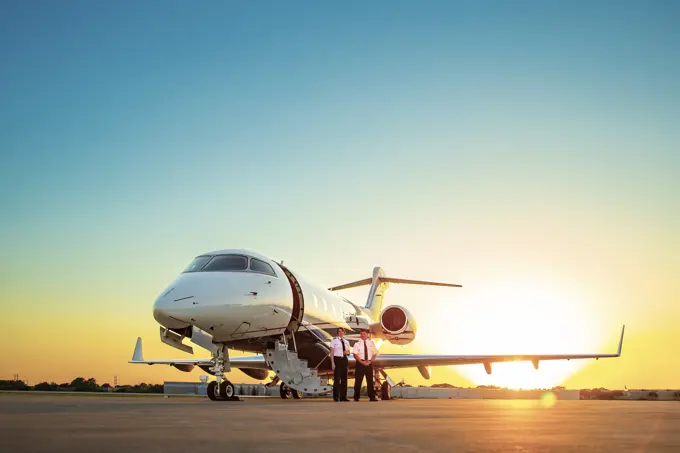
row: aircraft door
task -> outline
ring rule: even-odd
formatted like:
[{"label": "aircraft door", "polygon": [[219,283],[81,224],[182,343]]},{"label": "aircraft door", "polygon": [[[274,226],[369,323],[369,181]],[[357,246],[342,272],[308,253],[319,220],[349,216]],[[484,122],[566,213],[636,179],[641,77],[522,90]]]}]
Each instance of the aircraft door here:
[{"label": "aircraft door", "polygon": [[285,275],[288,281],[290,289],[293,295],[292,308],[290,319],[286,329],[290,332],[296,332],[301,324],[304,316],[304,296],[302,288],[298,280],[291,271],[280,263],[277,263]]}]

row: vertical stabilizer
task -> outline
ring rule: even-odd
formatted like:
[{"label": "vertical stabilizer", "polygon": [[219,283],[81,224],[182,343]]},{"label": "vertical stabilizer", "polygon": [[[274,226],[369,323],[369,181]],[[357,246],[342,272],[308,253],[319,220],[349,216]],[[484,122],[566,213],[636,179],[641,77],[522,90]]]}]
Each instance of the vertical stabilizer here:
[{"label": "vertical stabilizer", "polygon": [[386,277],[384,270],[380,267],[374,267],[373,272],[372,281],[365,308],[365,310],[373,320],[377,320],[382,309],[384,294],[389,287],[389,282],[382,279]]}]

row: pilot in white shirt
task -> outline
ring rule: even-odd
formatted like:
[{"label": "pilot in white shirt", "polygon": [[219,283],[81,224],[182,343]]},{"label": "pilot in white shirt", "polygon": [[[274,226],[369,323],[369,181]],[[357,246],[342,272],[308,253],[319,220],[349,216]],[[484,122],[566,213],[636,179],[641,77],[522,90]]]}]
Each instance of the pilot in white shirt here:
[{"label": "pilot in white shirt", "polygon": [[347,396],[348,359],[350,352],[350,345],[348,341],[344,339],[345,331],[341,326],[338,330],[338,336],[333,338],[330,343],[331,353],[331,363],[334,374],[333,397],[334,401],[348,401]]},{"label": "pilot in white shirt", "polygon": [[366,378],[367,390],[370,401],[377,401],[375,394],[373,361],[378,354],[378,350],[372,340],[368,339],[368,330],[361,330],[361,339],[353,347],[353,354],[356,361],[355,374],[354,400],[359,402],[362,382],[365,375]]}]

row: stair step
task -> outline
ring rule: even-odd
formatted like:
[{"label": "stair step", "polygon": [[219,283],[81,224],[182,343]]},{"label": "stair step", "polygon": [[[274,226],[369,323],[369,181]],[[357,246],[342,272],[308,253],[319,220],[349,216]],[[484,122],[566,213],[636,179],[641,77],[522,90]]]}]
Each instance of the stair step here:
[{"label": "stair step", "polygon": [[313,370],[308,367],[308,361],[304,359],[299,359],[298,354],[283,347],[277,342],[274,349],[267,350],[265,356],[268,363],[280,379],[293,389],[310,394],[322,394],[330,392],[332,389],[328,384],[328,379],[319,377],[317,371]]}]

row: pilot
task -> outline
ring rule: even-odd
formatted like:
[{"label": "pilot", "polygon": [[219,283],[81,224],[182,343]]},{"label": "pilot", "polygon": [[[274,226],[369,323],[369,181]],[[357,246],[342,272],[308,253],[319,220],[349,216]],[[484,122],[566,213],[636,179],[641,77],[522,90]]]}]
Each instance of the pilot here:
[{"label": "pilot", "polygon": [[350,353],[350,345],[348,341],[344,339],[345,331],[341,326],[338,330],[338,336],[333,338],[330,343],[331,351],[331,363],[334,374],[333,397],[334,401],[348,401],[347,396],[348,357]]},{"label": "pilot", "polygon": [[375,394],[374,381],[374,374],[373,361],[377,355],[378,351],[373,341],[368,338],[368,329],[363,329],[360,334],[361,338],[353,347],[353,354],[356,361],[354,393],[354,400],[359,402],[362,382],[365,375],[366,378],[367,390],[370,401],[377,401]]}]

